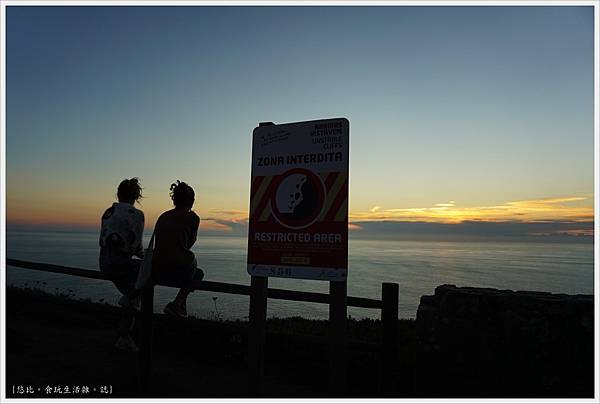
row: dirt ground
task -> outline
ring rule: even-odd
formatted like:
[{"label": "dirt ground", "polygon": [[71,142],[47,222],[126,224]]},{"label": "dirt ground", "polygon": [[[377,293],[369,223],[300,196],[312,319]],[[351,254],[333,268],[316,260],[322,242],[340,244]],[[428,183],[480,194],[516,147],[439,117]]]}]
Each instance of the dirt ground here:
[{"label": "dirt ground", "polygon": [[[143,397],[144,393],[140,390],[138,354],[120,352],[113,347],[121,309],[110,305],[78,301],[33,290],[9,288],[7,292],[6,375],[8,397],[107,397]],[[212,321],[193,318],[178,319],[155,313],[152,382],[148,397],[200,398],[251,397],[248,384],[247,357],[247,322]],[[348,321],[348,389],[343,394],[330,392],[327,332],[327,322],[296,318],[268,319],[267,330],[264,385],[260,397],[381,397],[379,386],[380,375],[379,320]],[[396,397],[411,397],[414,354],[414,320],[400,320],[398,365],[394,375],[398,381],[396,390],[392,394]],[[89,393],[81,393],[84,386],[89,388]],[[139,341],[139,329],[134,337]]]}]

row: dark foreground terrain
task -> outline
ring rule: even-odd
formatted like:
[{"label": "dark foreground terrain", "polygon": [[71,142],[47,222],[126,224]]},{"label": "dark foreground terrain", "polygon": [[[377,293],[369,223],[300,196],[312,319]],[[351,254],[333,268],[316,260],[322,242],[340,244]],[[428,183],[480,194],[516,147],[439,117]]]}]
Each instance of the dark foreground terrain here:
[{"label": "dark foreground terrain", "polygon": [[[392,390],[383,394],[381,388],[380,322],[376,320],[349,320],[348,325],[348,386],[345,397],[462,397],[519,398],[554,397],[558,398],[593,397],[594,381],[594,324],[593,297],[444,286],[437,287],[434,295],[422,297],[416,320],[398,320],[398,355],[391,375],[394,381]],[[7,292],[6,381],[8,397],[140,397],[138,355],[119,352],[113,348],[121,308],[46,294],[37,290],[9,288]],[[154,317],[154,364],[149,397],[251,397],[247,368],[247,322],[212,321],[193,318],[175,319],[157,313]],[[294,318],[267,320],[267,331],[264,386],[261,397],[330,397],[327,322]]]},{"label": "dark foreground terrain", "polygon": [[[7,292],[7,343],[6,350],[7,388],[9,397],[139,397],[138,355],[116,351],[113,347],[116,337],[116,328],[120,315],[120,307],[74,300],[33,290],[9,288]],[[212,321],[193,318],[179,319],[156,313],[154,317],[154,367],[150,397],[249,397],[247,365],[247,322]],[[266,345],[264,397],[330,397],[328,382],[327,322],[294,318],[268,320]],[[350,320],[349,325],[349,396],[364,397],[379,397],[379,321],[364,320],[358,321]],[[405,381],[398,384],[395,395],[406,396],[412,393],[411,370],[414,364],[414,320],[400,320],[400,360],[397,371],[399,378]],[[73,387],[89,386],[90,394],[73,394]],[[45,388],[52,387],[52,394],[46,395]],[[34,394],[27,394],[27,387],[33,387]],[[103,392],[112,386],[112,394]],[[64,394],[65,386],[69,387],[70,393]],[[53,392],[58,385],[61,393]]]}]

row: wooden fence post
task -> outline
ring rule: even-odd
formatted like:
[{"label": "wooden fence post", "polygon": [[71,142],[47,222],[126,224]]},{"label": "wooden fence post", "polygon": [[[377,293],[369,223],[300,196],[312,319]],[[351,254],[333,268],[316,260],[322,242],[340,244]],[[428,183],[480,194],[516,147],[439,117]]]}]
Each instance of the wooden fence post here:
[{"label": "wooden fence post", "polygon": [[150,284],[142,290],[141,303],[141,339],[140,362],[140,378],[141,390],[147,396],[150,392],[152,372],[152,358],[153,326],[154,285]]},{"label": "wooden fence post", "polygon": [[395,380],[395,371],[397,359],[398,343],[398,315],[399,285],[396,283],[382,283],[382,307],[381,318],[382,336],[381,359],[381,392],[386,396],[393,396],[397,380]]},{"label": "wooden fence post", "polygon": [[250,305],[248,339],[248,365],[249,369],[248,388],[250,394],[257,397],[261,395],[262,391],[262,380],[264,372],[265,339],[266,329],[266,318],[268,283],[268,277],[251,276]]},{"label": "wooden fence post", "polygon": [[329,375],[330,391],[332,395],[339,397],[347,395],[347,339],[346,335],[347,327],[347,282],[345,280],[340,282],[330,281],[330,293],[329,316],[330,325],[329,342]]}]

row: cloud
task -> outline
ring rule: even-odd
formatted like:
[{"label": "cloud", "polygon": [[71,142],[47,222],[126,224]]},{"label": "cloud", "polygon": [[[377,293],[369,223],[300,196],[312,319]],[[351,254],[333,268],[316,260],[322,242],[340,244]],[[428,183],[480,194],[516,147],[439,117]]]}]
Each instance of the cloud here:
[{"label": "cloud", "polygon": [[348,230],[353,231],[357,230],[361,230],[362,228],[363,227],[359,225],[354,223],[348,223]]},{"label": "cloud", "polygon": [[233,209],[219,209],[215,208],[208,211],[212,215],[208,217],[202,217],[199,232],[202,233],[211,233],[218,232],[223,234],[240,235],[247,235],[248,217],[248,211]]},{"label": "cloud", "polygon": [[208,211],[212,214],[216,215],[235,216],[240,216],[247,217],[248,215],[248,211],[242,210],[237,210],[233,209],[229,210],[219,209],[211,209]]},{"label": "cloud", "polygon": [[545,198],[534,200],[527,200],[523,201],[511,202],[509,203],[518,204],[558,204],[567,202],[571,202],[582,201],[589,198],[582,196],[573,196],[571,197],[563,197]]},{"label": "cloud", "polygon": [[438,223],[460,223],[466,221],[511,221],[516,220],[528,222],[539,221],[587,221],[594,220],[594,212],[593,207],[586,196],[570,196],[568,197],[559,197],[530,200],[511,201],[497,205],[462,207],[456,205],[454,201],[446,203],[438,203],[431,207],[420,207],[400,208],[363,212],[351,212],[350,218],[353,222],[368,221],[380,221],[387,220],[433,222]]},{"label": "cloud", "polygon": [[380,210],[382,208],[379,206],[374,206],[371,210],[370,208],[370,212],[373,213],[374,213]]},{"label": "cloud", "polygon": [[248,226],[248,222],[247,218],[239,220],[236,219],[232,220],[210,217],[208,218],[202,218],[199,230],[200,233],[212,233],[216,232],[229,234],[232,235],[247,235]]},{"label": "cloud", "polygon": [[576,229],[557,229],[549,232],[535,233],[530,233],[530,235],[535,236],[562,236],[585,237],[594,237],[594,228],[578,228]]},{"label": "cloud", "polygon": [[216,220],[210,219],[203,219],[199,231],[216,232],[232,232],[232,227],[225,223]]}]

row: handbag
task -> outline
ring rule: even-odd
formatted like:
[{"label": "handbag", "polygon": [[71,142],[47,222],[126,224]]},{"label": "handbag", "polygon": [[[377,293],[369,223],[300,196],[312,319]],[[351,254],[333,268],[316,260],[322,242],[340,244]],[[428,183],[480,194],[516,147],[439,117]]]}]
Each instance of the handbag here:
[{"label": "handbag", "polygon": [[155,232],[153,231],[148,247],[144,251],[144,258],[139,270],[137,278],[135,283],[135,287],[138,291],[144,288],[150,283],[152,276],[152,261],[153,257],[154,245]]}]

